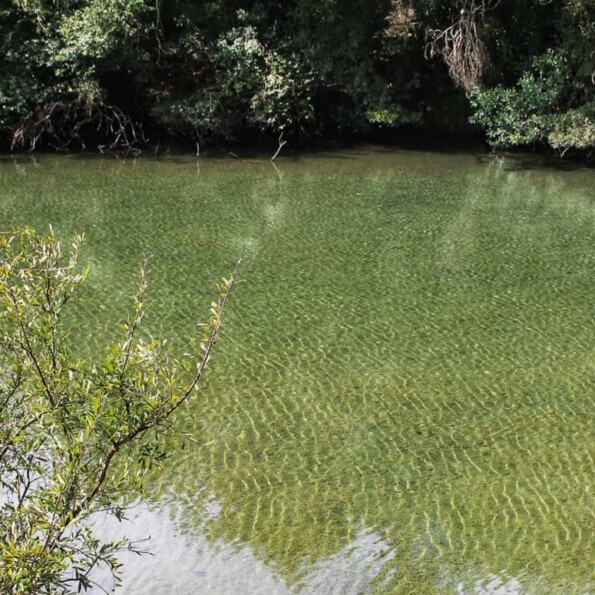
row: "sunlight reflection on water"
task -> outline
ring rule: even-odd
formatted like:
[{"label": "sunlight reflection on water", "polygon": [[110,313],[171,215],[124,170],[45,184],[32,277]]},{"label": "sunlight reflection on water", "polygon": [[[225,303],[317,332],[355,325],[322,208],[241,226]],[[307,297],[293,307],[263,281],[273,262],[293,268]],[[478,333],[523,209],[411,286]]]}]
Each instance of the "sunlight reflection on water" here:
[{"label": "sunlight reflection on water", "polygon": [[595,171],[541,166],[534,158],[508,159],[495,168],[478,156],[390,151],[379,147],[277,160],[275,169],[268,161],[201,160],[184,156],[163,160],[115,160],[41,156],[34,166],[0,160],[0,222],[45,229],[50,222],[61,237],[84,231],[89,241],[82,254],[94,267],[72,324],[82,352],[93,355],[107,343],[126,310],[143,250],[154,252],[146,323],[150,332],[174,337],[174,346],[184,353],[212,298],[212,283],[229,272],[240,255],[245,263],[203,391],[178,418],[179,427],[194,438],[192,449],[177,441],[161,475],[148,478],[146,490],[159,505],[139,507],[135,523],[125,525],[135,539],[151,533],[156,557],[126,558],[122,595],[148,593],[342,593],[428,593],[572,595],[593,592],[593,467],[595,238]]}]

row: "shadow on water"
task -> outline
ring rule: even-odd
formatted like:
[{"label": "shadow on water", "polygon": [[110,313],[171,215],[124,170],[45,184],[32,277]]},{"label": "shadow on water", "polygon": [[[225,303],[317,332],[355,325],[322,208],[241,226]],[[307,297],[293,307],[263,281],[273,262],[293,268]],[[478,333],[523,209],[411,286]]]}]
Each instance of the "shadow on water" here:
[{"label": "shadow on water", "polygon": [[[457,143],[423,141],[397,142],[390,144],[364,144],[352,143],[346,147],[337,143],[305,150],[289,147],[283,149],[278,158],[277,163],[302,163],[315,159],[347,161],[354,161],[374,155],[384,154],[393,157],[397,154],[412,155],[460,156],[464,157],[473,155],[480,165],[497,165],[512,171],[566,171],[589,170],[594,167],[595,161],[582,156],[564,158],[550,153],[538,152],[529,153],[517,152],[509,152],[503,153],[491,152],[483,145],[474,140],[462,140]],[[231,150],[216,147],[205,151],[200,156],[183,149],[164,149],[157,151],[150,148],[139,154],[111,152],[104,153],[85,151],[72,152],[61,156],[65,159],[80,159],[84,161],[129,162],[138,160],[188,164],[195,161],[202,162],[233,162],[261,164],[270,160],[274,153],[260,148],[246,148]],[[10,163],[35,166],[41,165],[47,159],[55,158],[57,153],[47,152],[0,154],[0,163]]]}]

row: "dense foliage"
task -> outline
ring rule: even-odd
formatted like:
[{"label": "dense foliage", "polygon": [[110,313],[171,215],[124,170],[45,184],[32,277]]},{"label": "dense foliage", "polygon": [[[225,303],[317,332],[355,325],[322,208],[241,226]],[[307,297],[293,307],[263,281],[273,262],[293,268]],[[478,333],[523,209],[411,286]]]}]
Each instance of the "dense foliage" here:
[{"label": "dense foliage", "polygon": [[94,146],[131,149],[171,134],[198,141],[287,136],[309,139],[414,124],[449,132],[461,131],[471,123],[486,131],[489,142],[498,147],[541,142],[561,150],[593,148],[595,141],[595,0],[291,0],[213,0],[205,3],[186,0],[4,0],[0,5],[0,127],[3,146],[17,148]]},{"label": "dense foliage", "polygon": [[125,541],[105,543],[96,538],[92,523],[97,514],[123,515],[127,498],[136,491],[144,471],[164,454],[163,437],[170,428],[169,419],[196,389],[218,335],[222,312],[234,279],[219,285],[219,297],[195,347],[195,362],[181,362],[170,356],[165,341],[141,339],[140,328],[143,316],[146,281],[143,267],[131,317],[123,327],[121,343],[110,346],[104,358],[92,363],[80,360],[65,329],[64,313],[89,272],[78,265],[80,238],[75,238],[69,254],[64,254],[54,235],[39,236],[30,230],[0,234],[0,592],[4,594],[70,593],[92,585],[91,571],[100,564],[117,571],[116,552],[133,546]]}]

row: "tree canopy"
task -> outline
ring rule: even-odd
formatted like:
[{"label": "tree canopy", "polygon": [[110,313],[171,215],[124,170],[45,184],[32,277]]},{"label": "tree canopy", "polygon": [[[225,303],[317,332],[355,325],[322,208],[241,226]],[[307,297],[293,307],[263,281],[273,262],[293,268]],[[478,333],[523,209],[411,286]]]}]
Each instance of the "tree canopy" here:
[{"label": "tree canopy", "polygon": [[489,142],[496,147],[543,143],[561,151],[593,148],[595,141],[595,0],[364,0],[259,0],[217,0],[196,3],[189,0],[5,0],[0,7],[0,143],[6,148],[31,149],[39,146],[121,148],[142,147],[148,139],[170,136],[218,142],[283,134],[309,139],[415,125],[451,132],[471,127],[484,131]]}]

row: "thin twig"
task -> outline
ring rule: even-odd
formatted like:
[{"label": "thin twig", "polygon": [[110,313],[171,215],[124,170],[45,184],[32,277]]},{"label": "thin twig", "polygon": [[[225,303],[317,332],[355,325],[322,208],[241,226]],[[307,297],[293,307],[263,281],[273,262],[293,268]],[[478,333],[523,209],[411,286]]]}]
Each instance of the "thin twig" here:
[{"label": "thin twig", "polygon": [[278,140],[279,145],[276,152],[275,153],[271,158],[271,162],[273,162],[279,154],[281,150],[283,147],[287,142],[286,140],[283,140],[283,132],[281,132],[281,133]]}]

